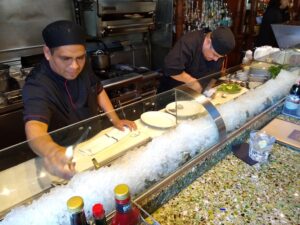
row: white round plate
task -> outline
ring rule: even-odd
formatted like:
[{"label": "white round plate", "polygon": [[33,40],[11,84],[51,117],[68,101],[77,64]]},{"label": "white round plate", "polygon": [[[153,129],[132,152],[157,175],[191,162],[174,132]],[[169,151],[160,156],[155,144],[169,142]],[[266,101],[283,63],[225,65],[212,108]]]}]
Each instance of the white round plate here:
[{"label": "white round plate", "polygon": [[176,119],[174,116],[164,112],[156,111],[149,111],[142,114],[141,117],[142,122],[143,122],[148,125],[158,128],[168,128],[176,126]]},{"label": "white round plate", "polygon": [[[167,105],[166,107],[166,111],[173,115],[176,115],[180,117],[189,117],[194,116],[202,112],[205,109],[200,104],[195,101],[176,101],[178,102],[173,102]],[[176,103],[177,105],[177,113],[176,110]]]}]

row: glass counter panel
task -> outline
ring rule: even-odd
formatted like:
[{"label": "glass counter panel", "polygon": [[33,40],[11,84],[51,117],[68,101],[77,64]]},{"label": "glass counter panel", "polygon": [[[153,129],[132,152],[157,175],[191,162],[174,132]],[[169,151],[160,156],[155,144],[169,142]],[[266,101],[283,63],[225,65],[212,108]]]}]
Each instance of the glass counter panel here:
[{"label": "glass counter panel", "polygon": [[[121,119],[134,120],[137,126],[137,130],[131,131],[127,128],[121,131],[113,127],[111,122],[106,114],[99,115],[80,122],[49,133],[52,139],[61,145],[66,147],[73,145],[88,131],[86,137],[75,147],[73,160],[76,162],[76,170],[80,172],[102,168],[110,164],[130,150],[137,149],[146,145],[155,138],[173,130],[181,123],[188,121],[192,121],[207,114],[204,107],[192,96],[181,90],[174,89],[170,91],[156,95],[132,104],[128,106],[120,108],[114,111]],[[0,198],[1,202],[0,211],[4,215],[10,209],[23,204],[32,200],[44,193],[50,191],[54,186],[66,184],[68,182],[54,176],[47,172],[40,157],[34,158],[5,169],[0,172]],[[8,152],[14,152],[15,155],[23,149],[30,150],[29,144],[38,140],[32,140],[1,150],[1,153]]]}]

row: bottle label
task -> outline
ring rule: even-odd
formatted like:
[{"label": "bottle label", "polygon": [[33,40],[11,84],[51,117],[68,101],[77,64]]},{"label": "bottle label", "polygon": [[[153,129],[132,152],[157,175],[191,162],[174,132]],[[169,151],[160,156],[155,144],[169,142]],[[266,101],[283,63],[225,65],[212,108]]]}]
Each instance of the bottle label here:
[{"label": "bottle label", "polygon": [[120,204],[116,203],[116,210],[121,213],[126,213],[130,211],[132,209],[131,204],[130,202],[126,204]]},{"label": "bottle label", "polygon": [[86,219],[85,215],[83,211],[80,211],[82,212],[72,214],[70,217],[70,224],[73,225],[88,225]]},{"label": "bottle label", "polygon": [[299,97],[295,95],[289,95],[286,100],[285,103],[285,107],[290,110],[294,110],[298,108],[299,102]]}]

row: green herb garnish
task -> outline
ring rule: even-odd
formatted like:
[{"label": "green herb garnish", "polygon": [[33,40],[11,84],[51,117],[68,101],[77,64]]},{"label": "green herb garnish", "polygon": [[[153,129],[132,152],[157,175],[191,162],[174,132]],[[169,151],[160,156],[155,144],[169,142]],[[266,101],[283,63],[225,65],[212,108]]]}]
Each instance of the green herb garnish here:
[{"label": "green herb garnish", "polygon": [[279,73],[280,73],[281,69],[285,69],[288,67],[285,65],[272,65],[274,66],[270,66],[268,70],[268,72],[269,72],[272,79],[275,79]]},{"label": "green herb garnish", "polygon": [[237,93],[241,91],[241,89],[240,85],[239,85],[235,83],[225,84],[226,83],[222,84],[218,87],[218,89],[216,90],[220,91],[227,92],[225,93],[233,94]]}]

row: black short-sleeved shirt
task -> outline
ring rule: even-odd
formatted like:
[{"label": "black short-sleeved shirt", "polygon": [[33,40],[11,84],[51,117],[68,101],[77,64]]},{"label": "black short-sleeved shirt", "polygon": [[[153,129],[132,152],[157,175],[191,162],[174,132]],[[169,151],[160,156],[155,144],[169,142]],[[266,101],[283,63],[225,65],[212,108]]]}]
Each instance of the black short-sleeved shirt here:
[{"label": "black short-sleeved shirt", "polygon": [[168,90],[184,83],[175,80],[170,77],[185,72],[197,79],[216,72],[220,71],[221,67],[222,67],[223,59],[219,59],[218,61],[209,61],[205,60],[202,50],[205,34],[203,31],[194,31],[186,34],[182,37],[178,41],[167,55],[164,62],[164,75],[161,80],[160,88],[160,92],[163,91]]},{"label": "black short-sleeved shirt", "polygon": [[39,66],[33,69],[26,79],[22,94],[24,107],[24,121],[35,120],[48,124],[48,131],[50,131],[69,125],[97,114],[98,110],[97,96],[103,89],[100,80],[95,76],[88,63],[87,62],[79,76],[74,80],[67,80],[53,71],[50,67],[48,61],[44,60]]},{"label": "black short-sleeved shirt", "polygon": [[267,45],[274,47],[278,47],[278,44],[273,31],[271,24],[279,24],[285,22],[289,20],[289,13],[287,9],[280,10],[282,9],[274,7],[273,7],[269,7],[266,11],[263,16],[262,21],[257,39],[256,38],[255,46],[258,47],[262,46]]}]

